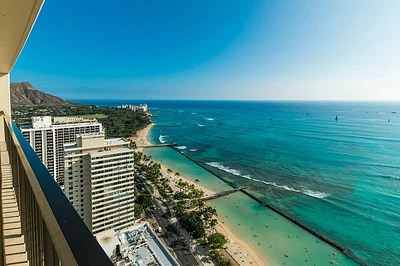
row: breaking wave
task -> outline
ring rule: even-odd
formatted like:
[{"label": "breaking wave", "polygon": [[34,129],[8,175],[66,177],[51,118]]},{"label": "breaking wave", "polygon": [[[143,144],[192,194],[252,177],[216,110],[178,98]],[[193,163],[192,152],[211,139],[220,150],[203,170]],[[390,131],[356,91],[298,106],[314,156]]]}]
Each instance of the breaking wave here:
[{"label": "breaking wave", "polygon": [[168,136],[166,134],[165,136],[161,135],[160,134],[159,139],[160,143],[164,143],[163,144],[165,143]]},{"label": "breaking wave", "polygon": [[196,124],[200,127],[204,127],[206,125],[204,125],[197,123]]},{"label": "breaking wave", "polygon": [[197,149],[189,149],[189,151],[193,152],[197,151]]},{"label": "breaking wave", "polygon": [[182,150],[187,149],[187,146],[178,146],[175,148]]},{"label": "breaking wave", "polygon": [[205,118],[206,120],[211,121],[215,120],[215,118]]},{"label": "breaking wave", "polygon": [[293,188],[285,185],[279,185],[273,182],[264,181],[257,179],[251,178],[251,176],[249,175],[244,175],[238,170],[231,168],[225,166],[218,162],[210,162],[206,164],[212,167],[214,167],[234,175],[242,177],[246,179],[251,180],[255,182],[260,182],[267,185],[271,185],[278,188],[294,192],[299,193],[316,198],[323,199],[329,196],[329,194],[324,192],[314,191],[307,189],[302,188],[300,189]]}]

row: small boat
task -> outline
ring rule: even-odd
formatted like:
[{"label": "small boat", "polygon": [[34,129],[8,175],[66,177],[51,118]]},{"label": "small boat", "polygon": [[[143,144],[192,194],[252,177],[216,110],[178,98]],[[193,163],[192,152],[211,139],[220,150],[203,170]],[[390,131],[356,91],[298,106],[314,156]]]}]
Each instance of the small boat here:
[{"label": "small boat", "polygon": [[270,116],[270,120],[273,120],[272,116],[271,118]]},{"label": "small boat", "polygon": [[388,122],[390,122],[390,119],[388,119]]},{"label": "small boat", "polygon": [[284,254],[285,257],[289,257],[289,255],[288,254]]},{"label": "small boat", "polygon": [[309,112],[307,112],[307,115],[309,115]]},{"label": "small boat", "polygon": [[396,111],[392,111],[393,115],[394,114],[398,113]]},{"label": "small boat", "polygon": [[336,122],[338,120],[338,116],[336,116],[335,118]]}]

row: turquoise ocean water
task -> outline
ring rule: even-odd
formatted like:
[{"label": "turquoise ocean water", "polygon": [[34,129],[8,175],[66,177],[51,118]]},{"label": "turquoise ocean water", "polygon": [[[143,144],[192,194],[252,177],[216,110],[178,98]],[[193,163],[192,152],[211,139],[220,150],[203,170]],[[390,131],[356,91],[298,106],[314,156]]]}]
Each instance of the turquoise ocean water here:
[{"label": "turquoise ocean water", "polygon": [[[152,130],[150,137],[153,143],[177,142],[180,150],[213,172],[240,186],[246,187],[259,198],[277,207],[291,216],[349,249],[356,256],[369,265],[400,265],[400,103],[297,102],[161,101],[147,101],[156,125]],[[335,260],[335,265],[354,265],[351,261],[331,247],[240,193],[210,202],[217,208],[220,218],[237,233],[268,258],[273,265],[330,265],[330,260]],[[145,150],[156,160],[161,161],[182,174],[194,173],[203,185],[218,191],[225,189],[225,184],[170,148]],[[135,102],[118,101],[80,101],[101,105],[135,104]]]}]

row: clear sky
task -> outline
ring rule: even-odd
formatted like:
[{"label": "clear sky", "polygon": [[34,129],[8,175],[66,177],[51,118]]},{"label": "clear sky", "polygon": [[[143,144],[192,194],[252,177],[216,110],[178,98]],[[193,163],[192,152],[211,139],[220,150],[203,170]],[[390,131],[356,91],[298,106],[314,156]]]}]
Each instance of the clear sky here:
[{"label": "clear sky", "polygon": [[310,0],[296,1],[276,0],[107,0],[47,0],[44,5],[30,37],[11,74],[11,81],[30,81],[37,89],[69,99],[185,99],[290,100],[400,100],[400,1],[336,0],[332,1]]}]

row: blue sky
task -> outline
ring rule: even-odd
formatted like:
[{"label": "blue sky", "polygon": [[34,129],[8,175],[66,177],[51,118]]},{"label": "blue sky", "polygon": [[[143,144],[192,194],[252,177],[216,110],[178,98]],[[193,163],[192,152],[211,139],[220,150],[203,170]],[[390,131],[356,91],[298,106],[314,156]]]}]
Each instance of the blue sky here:
[{"label": "blue sky", "polygon": [[11,81],[30,81],[37,89],[69,99],[201,99],[266,100],[400,100],[400,1],[334,1],[306,0],[302,1],[236,0],[109,0],[55,0],[46,1],[28,41],[11,74]]}]

